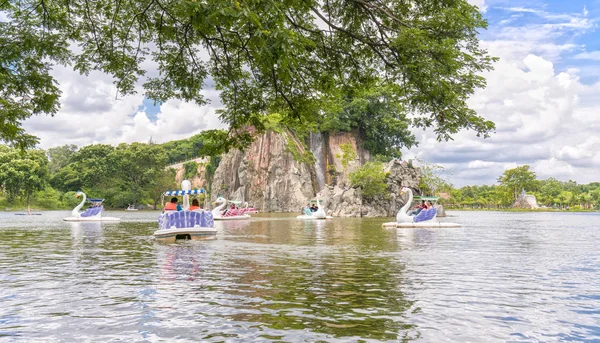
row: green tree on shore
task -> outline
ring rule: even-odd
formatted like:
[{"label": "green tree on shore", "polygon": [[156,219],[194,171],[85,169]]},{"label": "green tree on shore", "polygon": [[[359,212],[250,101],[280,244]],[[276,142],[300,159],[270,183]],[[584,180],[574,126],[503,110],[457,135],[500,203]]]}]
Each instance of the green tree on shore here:
[{"label": "green tree on shore", "polygon": [[537,190],[538,186],[535,173],[530,171],[530,165],[524,165],[519,167],[507,170],[501,175],[499,177],[497,181],[503,186],[510,190],[513,196],[513,201],[517,198],[520,192],[524,189],[529,191],[533,191]]},{"label": "green tree on shore", "polygon": [[26,201],[26,206],[30,204],[32,196],[37,192],[43,190],[47,184],[49,176],[48,165],[48,160],[43,150],[29,150],[24,152],[16,149],[0,146],[0,185],[6,193],[8,201],[12,202],[19,197]]},{"label": "green tree on shore", "polygon": [[154,145],[139,143],[133,143],[129,145],[123,143],[116,147],[109,157],[116,165],[114,178],[121,180],[121,186],[128,191],[133,204],[136,204],[141,196],[153,197],[155,194],[147,194],[155,188],[148,186],[153,184],[156,180],[160,180],[164,173],[167,161],[167,156],[163,148],[159,145]]},{"label": "green tree on shore", "polygon": [[77,145],[70,144],[51,148],[47,150],[47,155],[49,159],[49,169],[51,173],[55,173],[70,163],[72,157],[78,150]]}]

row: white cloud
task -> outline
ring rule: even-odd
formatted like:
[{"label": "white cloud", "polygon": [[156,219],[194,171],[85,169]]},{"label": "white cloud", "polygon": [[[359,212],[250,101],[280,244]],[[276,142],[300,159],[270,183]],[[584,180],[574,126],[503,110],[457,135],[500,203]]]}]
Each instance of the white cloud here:
[{"label": "white cloud", "polygon": [[589,52],[586,52],[580,53],[574,56],[575,59],[590,60],[600,61],[600,51],[593,51]]},{"label": "white cloud", "polygon": [[[494,70],[485,74],[488,85],[485,89],[478,90],[469,101],[470,106],[487,119],[496,122],[496,132],[488,139],[477,138],[472,132],[464,131],[456,135],[454,141],[434,144],[421,144],[418,148],[405,152],[405,159],[415,157],[441,164],[454,172],[449,180],[458,186],[470,184],[493,184],[503,171],[520,165],[529,164],[540,178],[554,177],[563,180],[573,179],[581,183],[600,181],[600,124],[600,82],[590,85],[580,81],[587,69],[565,65],[563,61],[563,55],[581,52],[579,44],[565,38],[596,30],[592,19],[584,18],[588,14],[555,14],[536,9],[512,8],[509,13],[531,13],[541,18],[541,23],[510,27],[494,27],[489,38],[481,44],[491,55],[501,57]],[[578,58],[592,59],[596,57],[596,53],[579,53]],[[419,133],[426,143],[434,136],[428,131]]]},{"label": "white cloud", "polygon": [[151,121],[143,105],[144,98],[140,88],[140,94],[119,97],[109,75],[95,71],[86,77],[66,68],[56,68],[53,72],[59,83],[63,93],[61,99],[61,110],[53,117],[45,116],[33,117],[25,121],[23,128],[41,138],[40,147],[45,148],[66,144],[75,144],[79,146],[95,143],[117,144],[121,142],[146,142],[151,138],[156,142],[163,142],[175,139],[182,139],[207,129],[226,127],[219,120],[215,112],[220,105],[217,92],[212,89],[205,90],[204,95],[212,102],[204,106],[172,100],[161,105],[155,121]]},{"label": "white cloud", "polygon": [[468,0],[469,3],[476,6],[480,9],[480,11],[484,13],[487,11],[487,7],[485,4],[485,0]]},{"label": "white cloud", "polygon": [[162,142],[189,137],[191,135],[207,129],[218,128],[224,128],[224,126],[218,119],[216,112],[217,107],[209,106],[201,106],[176,100],[171,100],[161,105],[161,111],[157,116],[157,120],[153,122],[149,119],[145,112],[140,111],[133,116],[132,124],[124,127],[119,139],[124,142],[147,141],[148,137],[152,137],[155,142]]}]

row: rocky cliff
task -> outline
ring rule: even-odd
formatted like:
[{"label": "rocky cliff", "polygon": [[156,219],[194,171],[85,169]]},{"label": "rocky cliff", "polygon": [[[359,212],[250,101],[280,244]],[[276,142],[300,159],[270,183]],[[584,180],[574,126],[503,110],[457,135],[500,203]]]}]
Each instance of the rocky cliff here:
[{"label": "rocky cliff", "polygon": [[[386,180],[388,187],[388,195],[369,201],[362,200],[361,189],[352,188],[348,180],[348,174],[372,158],[364,148],[356,133],[348,132],[329,134],[316,133],[310,135],[304,142],[287,129],[280,132],[268,132],[258,138],[244,151],[231,151],[223,156],[212,181],[212,200],[220,195],[231,200],[246,201],[260,210],[267,212],[298,212],[320,191],[324,199],[328,214],[335,216],[393,216],[406,200],[399,197],[400,188],[404,186],[417,188],[420,171],[404,161],[395,160],[385,164]],[[193,183],[194,187],[205,186],[204,175],[199,172]]]}]

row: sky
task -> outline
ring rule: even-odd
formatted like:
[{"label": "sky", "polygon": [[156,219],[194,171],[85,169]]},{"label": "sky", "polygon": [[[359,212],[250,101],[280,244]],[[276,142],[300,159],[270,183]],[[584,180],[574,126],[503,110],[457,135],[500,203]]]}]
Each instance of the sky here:
[{"label": "sky", "polygon": [[[431,130],[414,130],[420,146],[403,151],[403,159],[415,158],[443,166],[445,177],[455,186],[493,184],[505,170],[528,164],[541,180],[550,177],[565,181],[572,180],[582,183],[600,181],[600,35],[598,27],[600,16],[600,0],[468,0],[478,6],[489,23],[488,29],[480,33],[482,46],[499,59],[492,71],[484,73],[488,87],[476,91],[468,103],[480,115],[496,123],[496,130],[486,140],[469,131],[462,131],[450,142],[437,142]],[[218,92],[209,86],[203,93],[210,103],[202,107],[174,99],[158,105],[144,98],[141,89],[138,94],[122,97],[117,95],[110,76],[95,71],[86,77],[65,67],[57,67],[53,72],[62,90],[61,109],[54,117],[38,116],[27,119],[23,128],[41,139],[40,147],[45,149],[66,144],[85,145],[95,143],[117,144],[123,142],[164,142],[188,137],[207,129],[226,128],[215,113],[221,105]]]}]

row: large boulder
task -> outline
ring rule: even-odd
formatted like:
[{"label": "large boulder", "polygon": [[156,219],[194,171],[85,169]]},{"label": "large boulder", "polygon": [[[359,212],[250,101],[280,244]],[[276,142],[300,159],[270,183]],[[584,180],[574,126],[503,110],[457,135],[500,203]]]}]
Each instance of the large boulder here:
[{"label": "large boulder", "polygon": [[360,189],[355,189],[348,186],[335,186],[322,191],[322,194],[329,194],[330,200],[327,204],[327,209],[331,211],[331,215],[335,216],[354,217],[391,217],[395,216],[398,210],[405,204],[408,199],[407,195],[400,196],[400,191],[402,187],[408,187],[417,190],[420,176],[420,170],[414,167],[408,162],[395,159],[384,165],[384,171],[386,174],[386,183],[388,187],[387,193],[372,199],[363,199],[361,194]]},{"label": "large boulder", "polygon": [[526,194],[525,190],[522,190],[522,191],[515,201],[512,206],[513,208],[534,209],[535,209],[539,208],[535,195],[532,195]]}]

